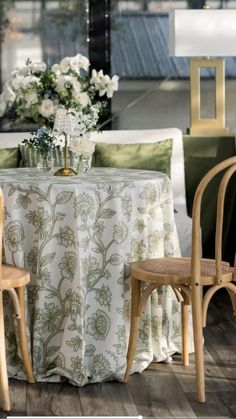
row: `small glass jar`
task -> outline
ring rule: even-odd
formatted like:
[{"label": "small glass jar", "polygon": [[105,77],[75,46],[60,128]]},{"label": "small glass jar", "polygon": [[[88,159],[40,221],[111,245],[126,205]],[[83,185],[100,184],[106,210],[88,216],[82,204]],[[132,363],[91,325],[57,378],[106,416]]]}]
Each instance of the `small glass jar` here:
[{"label": "small glass jar", "polygon": [[43,153],[45,154],[41,154],[40,158],[37,164],[37,169],[40,171],[48,172],[49,171],[52,169],[53,169],[53,158],[52,153]]},{"label": "small glass jar", "polygon": [[77,172],[78,174],[83,173],[85,174],[86,173],[90,170],[91,166],[92,155],[86,154],[81,154],[83,155],[79,155],[78,158]]}]

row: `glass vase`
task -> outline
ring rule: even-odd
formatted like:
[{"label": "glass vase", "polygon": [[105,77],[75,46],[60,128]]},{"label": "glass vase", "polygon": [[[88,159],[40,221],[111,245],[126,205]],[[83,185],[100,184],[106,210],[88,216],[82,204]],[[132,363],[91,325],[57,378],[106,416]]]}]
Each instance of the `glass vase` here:
[{"label": "glass vase", "polygon": [[82,154],[78,156],[77,167],[77,174],[85,174],[89,171],[91,167],[92,155],[86,154]]},{"label": "glass vase", "polygon": [[40,171],[47,172],[51,171],[53,168],[53,158],[52,153],[41,153],[37,165],[37,169]]}]

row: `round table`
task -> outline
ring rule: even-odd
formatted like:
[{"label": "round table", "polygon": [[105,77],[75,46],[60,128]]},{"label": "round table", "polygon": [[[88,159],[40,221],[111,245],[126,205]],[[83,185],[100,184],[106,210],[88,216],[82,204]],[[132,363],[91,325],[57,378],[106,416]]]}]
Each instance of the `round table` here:
[{"label": "round table", "polygon": [[[31,271],[31,282],[27,289],[27,322],[35,375],[38,381],[58,381],[61,376],[69,379],[71,383],[81,386],[88,383],[116,379],[122,381],[126,366],[126,356],[129,333],[130,305],[130,263],[139,259],[179,255],[179,245],[175,226],[171,182],[167,176],[158,172],[105,168],[95,168],[85,175],[70,177],[56,177],[51,173],[40,172],[33,168],[0,169],[0,182],[5,199],[4,244],[5,259],[7,263],[25,267]],[[136,358],[133,367],[133,371],[142,371],[153,360],[162,361],[175,352],[181,350],[180,308],[171,287],[163,287],[154,292],[140,323]],[[21,361],[16,350],[14,326],[6,313],[7,349],[9,374],[20,378],[24,377]]]}]

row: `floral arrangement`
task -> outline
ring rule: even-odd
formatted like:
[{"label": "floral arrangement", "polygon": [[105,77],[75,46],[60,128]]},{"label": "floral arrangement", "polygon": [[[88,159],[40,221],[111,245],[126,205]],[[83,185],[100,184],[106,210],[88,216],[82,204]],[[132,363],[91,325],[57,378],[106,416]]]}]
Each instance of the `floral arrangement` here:
[{"label": "floral arrangement", "polygon": [[26,145],[27,148],[36,148],[43,154],[49,154],[54,150],[57,148],[60,148],[60,144],[58,143],[58,139],[51,134],[52,133],[47,131],[49,130],[43,128],[39,128],[35,133],[32,133],[32,137],[29,139],[25,139],[21,142]]},{"label": "floral arrangement", "polygon": [[54,64],[51,68],[47,68],[46,63],[33,63],[28,59],[25,66],[17,68],[13,71],[0,96],[0,116],[6,115],[15,123],[21,122],[32,123],[37,123],[39,127],[44,126],[53,127],[54,117],[58,107],[63,107],[67,109],[72,109],[76,114],[81,126],[81,133],[89,132],[97,128],[99,117],[104,109],[105,105],[105,98],[112,98],[113,92],[118,90],[118,76],[114,75],[111,79],[108,75],[104,75],[102,70],[98,71],[92,69],[91,78],[88,74],[90,63],[86,56],[79,54],[73,57],[66,57],[61,60],[59,64]]}]

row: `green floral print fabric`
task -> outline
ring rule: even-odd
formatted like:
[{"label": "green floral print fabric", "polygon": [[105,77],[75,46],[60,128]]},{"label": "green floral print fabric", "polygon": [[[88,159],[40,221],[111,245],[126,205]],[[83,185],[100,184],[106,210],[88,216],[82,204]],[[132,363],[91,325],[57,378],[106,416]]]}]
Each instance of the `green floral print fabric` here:
[{"label": "green floral print fabric", "polygon": [[[31,281],[26,291],[28,341],[31,348],[34,370],[37,381],[59,381],[63,376],[75,385],[82,386],[86,384],[114,379],[122,381],[126,366],[126,356],[129,336],[130,316],[130,263],[148,257],[179,256],[179,244],[175,227],[171,183],[168,177],[161,173],[128,169],[94,168],[86,175],[75,176],[71,178],[56,177],[49,173],[39,172],[34,168],[0,169],[0,183],[5,197],[4,242],[5,262],[25,267],[31,271]],[[142,371],[152,360],[161,361],[177,351],[181,351],[181,337],[180,308],[171,287],[160,287],[152,296],[139,323],[138,342],[133,371]],[[15,326],[11,320],[10,307],[6,295],[7,360],[10,374],[20,378],[25,378],[16,343]]]}]

